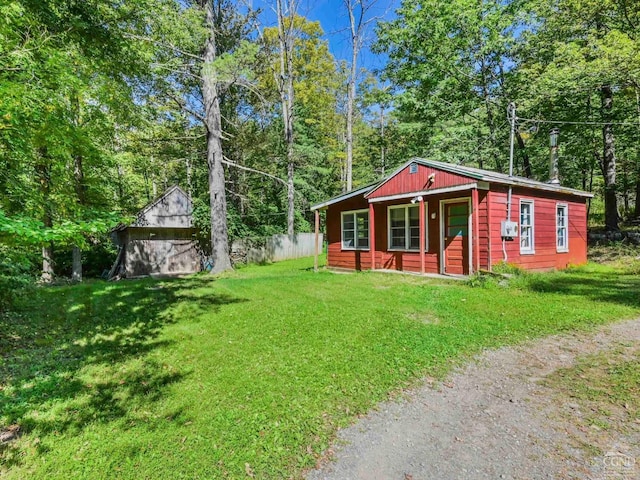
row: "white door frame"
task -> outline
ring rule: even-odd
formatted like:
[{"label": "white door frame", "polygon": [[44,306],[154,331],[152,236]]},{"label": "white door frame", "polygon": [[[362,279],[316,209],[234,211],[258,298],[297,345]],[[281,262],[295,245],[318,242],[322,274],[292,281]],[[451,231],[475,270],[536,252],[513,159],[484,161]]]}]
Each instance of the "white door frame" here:
[{"label": "white door frame", "polygon": [[439,237],[440,245],[439,251],[440,263],[440,274],[446,274],[445,269],[444,252],[446,227],[444,223],[444,219],[445,205],[452,203],[462,203],[466,200],[468,204],[468,239],[469,237],[468,245],[469,253],[468,251],[469,265],[469,274],[473,273],[473,254],[472,215],[472,197],[458,197],[458,198],[442,200],[439,201],[440,225],[440,233]]}]

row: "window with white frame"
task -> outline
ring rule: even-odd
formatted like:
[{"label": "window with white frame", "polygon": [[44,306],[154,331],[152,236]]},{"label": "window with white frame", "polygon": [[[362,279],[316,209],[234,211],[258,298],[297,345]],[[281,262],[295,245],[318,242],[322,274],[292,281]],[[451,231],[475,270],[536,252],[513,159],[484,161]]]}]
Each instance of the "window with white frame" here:
[{"label": "window with white frame", "polygon": [[534,206],[533,201],[527,200],[520,200],[520,253],[534,253]]},{"label": "window with white frame", "polygon": [[[390,250],[419,250],[420,246],[420,209],[420,204],[412,205],[392,206],[388,207],[388,238]],[[425,215],[425,250],[427,247],[427,231],[426,212]],[[428,205],[425,202],[425,211]]]},{"label": "window with white frame", "polygon": [[568,206],[565,204],[556,204],[556,241],[557,251],[562,252],[567,252],[569,248],[568,241]]},{"label": "window with white frame", "polygon": [[342,212],[342,220],[341,224],[342,234],[342,249],[369,249],[369,214],[368,210],[359,210],[357,211]]}]

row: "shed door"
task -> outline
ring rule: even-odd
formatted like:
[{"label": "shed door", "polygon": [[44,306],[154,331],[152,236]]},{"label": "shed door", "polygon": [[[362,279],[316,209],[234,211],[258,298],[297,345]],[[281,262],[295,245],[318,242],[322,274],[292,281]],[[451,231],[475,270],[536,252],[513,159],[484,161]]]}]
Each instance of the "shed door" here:
[{"label": "shed door", "polygon": [[467,275],[469,274],[469,206],[467,201],[463,201],[458,203],[448,203],[444,205],[444,250],[443,254],[444,260],[444,273]]}]

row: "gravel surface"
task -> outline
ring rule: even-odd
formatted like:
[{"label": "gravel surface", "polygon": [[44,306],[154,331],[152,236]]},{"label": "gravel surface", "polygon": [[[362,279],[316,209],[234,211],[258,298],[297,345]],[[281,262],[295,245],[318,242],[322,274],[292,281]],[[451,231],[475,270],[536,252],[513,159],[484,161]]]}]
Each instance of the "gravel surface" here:
[{"label": "gravel surface", "polygon": [[519,346],[488,351],[441,383],[426,382],[423,386],[408,392],[401,401],[385,403],[352,426],[341,431],[333,448],[335,455],[319,469],[308,473],[307,480],[392,479],[408,480],[431,479],[541,479],[572,478],[583,479],[640,479],[640,447],[622,439],[610,448],[612,452],[620,452],[638,460],[638,464],[624,473],[606,471],[602,459],[588,458],[584,450],[577,449],[567,433],[569,429],[557,411],[563,406],[551,400],[552,393],[538,381],[559,368],[572,366],[578,357],[606,350],[623,341],[640,343],[640,319],[607,326],[593,333],[554,336]]}]

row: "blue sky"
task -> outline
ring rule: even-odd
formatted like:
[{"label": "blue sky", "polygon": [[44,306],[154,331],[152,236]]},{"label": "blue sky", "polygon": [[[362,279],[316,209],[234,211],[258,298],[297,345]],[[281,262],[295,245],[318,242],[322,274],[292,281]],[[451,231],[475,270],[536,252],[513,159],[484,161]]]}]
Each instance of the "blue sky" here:
[{"label": "blue sky", "polygon": [[[346,9],[342,0],[300,0],[299,14],[315,21],[319,21],[325,33],[325,37],[332,53],[337,59],[350,59],[349,23]],[[370,16],[379,16],[391,20],[394,10],[400,5],[400,0],[378,0],[370,12]],[[365,67],[371,70],[383,68],[386,59],[374,54],[365,46],[362,51],[358,62],[360,67]],[[256,0],[253,7],[262,8],[265,12],[264,18],[268,21],[274,16],[266,12],[275,4],[275,0]],[[368,44],[374,40],[373,24],[371,25],[368,34]]]}]

